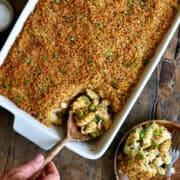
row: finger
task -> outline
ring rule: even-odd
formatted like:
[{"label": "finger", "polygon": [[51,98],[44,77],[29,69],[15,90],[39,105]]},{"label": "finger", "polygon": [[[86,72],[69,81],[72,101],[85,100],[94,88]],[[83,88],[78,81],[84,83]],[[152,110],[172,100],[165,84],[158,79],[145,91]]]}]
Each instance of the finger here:
[{"label": "finger", "polygon": [[45,172],[42,172],[37,179],[37,180],[41,180],[45,179],[46,175],[45,176]]},{"label": "finger", "polygon": [[15,177],[21,179],[25,178],[23,179],[25,179],[29,178],[38,171],[41,167],[44,161],[44,159],[43,154],[42,156],[41,154],[37,156],[32,160],[18,167],[11,170],[9,174],[10,174],[10,177]]},{"label": "finger", "polygon": [[59,173],[56,167],[53,162],[51,162],[47,164],[45,168],[46,175],[53,174],[58,175],[59,177]]},{"label": "finger", "polygon": [[43,180],[60,180],[60,176],[56,174],[50,174],[45,177],[46,178],[40,179]]},{"label": "finger", "polygon": [[0,173],[0,180],[2,178],[3,174],[4,173]]},{"label": "finger", "polygon": [[48,163],[44,169],[45,174],[39,177],[38,180],[60,180],[59,172],[58,171],[55,165],[53,165],[55,164],[51,162],[49,163]]}]

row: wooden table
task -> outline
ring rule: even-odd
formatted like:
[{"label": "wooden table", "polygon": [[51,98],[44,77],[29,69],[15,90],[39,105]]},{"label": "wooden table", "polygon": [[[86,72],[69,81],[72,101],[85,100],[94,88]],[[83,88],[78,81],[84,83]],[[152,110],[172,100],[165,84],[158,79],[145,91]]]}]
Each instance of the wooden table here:
[{"label": "wooden table", "polygon": [[[62,179],[63,180],[111,180],[115,179],[113,167],[113,163],[114,153],[118,142],[122,135],[126,131],[134,125],[146,120],[151,119],[167,119],[176,122],[180,122],[180,53],[178,53],[180,46],[180,30],[178,29],[161,62],[154,72],[152,76],[128,117],[126,121],[116,137],[114,141],[109,149],[101,159],[94,161],[84,159],[75,154],[68,149],[64,149],[54,160],[60,172]],[[12,127],[13,123],[13,115],[1,108],[0,111],[0,171],[5,171],[8,169],[18,165],[25,161],[30,159],[34,157],[38,152],[44,153],[43,151],[33,144],[24,138],[14,132]],[[0,48],[2,45],[2,34],[0,34]],[[16,12],[19,12],[20,8],[16,8]],[[11,2],[15,3],[19,0],[16,0]],[[3,36],[4,38],[7,33],[4,33]]]}]

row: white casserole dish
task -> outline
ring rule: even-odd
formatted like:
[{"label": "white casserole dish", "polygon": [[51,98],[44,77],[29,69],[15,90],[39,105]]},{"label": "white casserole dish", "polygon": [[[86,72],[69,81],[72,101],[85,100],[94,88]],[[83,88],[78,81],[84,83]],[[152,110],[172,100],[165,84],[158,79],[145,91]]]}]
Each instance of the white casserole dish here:
[{"label": "white casserole dish", "polygon": [[[141,78],[124,107],[122,111],[115,117],[114,122],[110,130],[104,134],[101,138],[96,141],[86,142],[75,142],[67,143],[66,147],[70,149],[76,153],[86,158],[91,159],[98,159],[103,155],[110,145],[126,118],[143,89],[146,84],[150,78],[152,74],[160,60],[179,24],[180,20],[180,10],[179,10],[175,19],[172,24],[172,25],[164,38],[162,42],[157,49],[155,54],[146,68]],[[43,149],[47,150],[51,148],[59,141],[64,137],[64,127],[53,127],[49,128],[42,124],[40,122],[24,111],[20,109],[12,102],[6,98],[0,95],[0,106],[1,106],[9,111],[14,114],[14,125],[13,127],[15,131],[28,139]],[[26,5],[15,25],[2,49],[0,53],[0,65],[2,65],[17,36],[18,36],[22,29],[25,22],[34,9],[38,1],[39,0],[29,0]]]}]

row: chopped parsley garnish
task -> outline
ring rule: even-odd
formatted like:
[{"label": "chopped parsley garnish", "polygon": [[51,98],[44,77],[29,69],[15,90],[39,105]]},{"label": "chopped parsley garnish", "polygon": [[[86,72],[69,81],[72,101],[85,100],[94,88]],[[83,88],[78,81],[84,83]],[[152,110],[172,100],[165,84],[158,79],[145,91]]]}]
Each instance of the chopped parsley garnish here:
[{"label": "chopped parsley garnish", "polygon": [[103,23],[99,22],[100,23],[96,23],[95,27],[100,30],[102,30],[104,27]]},{"label": "chopped parsley garnish", "polygon": [[93,63],[91,59],[88,59],[88,65],[91,66],[93,65]]},{"label": "chopped parsley garnish", "polygon": [[48,89],[48,85],[46,84],[42,84],[40,88],[40,90],[42,93],[47,91]]},{"label": "chopped parsley garnish", "polygon": [[145,6],[146,0],[140,0],[139,3],[140,6]]},{"label": "chopped parsley garnish", "polygon": [[80,109],[77,113],[77,115],[80,119],[81,118],[84,116],[84,112],[81,110]]},{"label": "chopped parsley garnish", "polygon": [[162,0],[163,3],[167,3],[167,0]]},{"label": "chopped parsley garnish", "polygon": [[109,49],[107,49],[105,54],[106,54],[107,57],[109,57],[113,56],[113,52]]},{"label": "chopped parsley garnish", "polygon": [[131,15],[133,12],[134,1],[133,0],[129,0],[127,5],[128,5],[129,8],[127,12],[128,15]]},{"label": "chopped parsley garnish", "polygon": [[30,64],[32,62],[31,58],[25,58],[24,61],[25,63]]},{"label": "chopped parsley garnish", "polygon": [[20,95],[19,94],[16,98],[16,102],[22,102],[24,100],[24,96]]},{"label": "chopped parsley garnish", "polygon": [[31,83],[29,82],[31,81],[27,80],[23,83],[27,86]]},{"label": "chopped parsley garnish", "polygon": [[3,87],[7,90],[5,91],[10,91],[11,89],[10,83],[7,81],[5,81],[3,85]]},{"label": "chopped parsley garnish", "polygon": [[141,153],[137,153],[136,156],[139,160],[143,160],[144,159],[144,155]]},{"label": "chopped parsley garnish", "polygon": [[43,59],[43,61],[47,62],[48,61],[48,57],[46,56],[44,56]]},{"label": "chopped parsley garnish", "polygon": [[53,1],[57,4],[60,4],[61,2],[61,0],[55,0]]},{"label": "chopped parsley garnish", "polygon": [[132,8],[134,3],[133,0],[129,0],[128,3],[128,7],[131,8]]}]

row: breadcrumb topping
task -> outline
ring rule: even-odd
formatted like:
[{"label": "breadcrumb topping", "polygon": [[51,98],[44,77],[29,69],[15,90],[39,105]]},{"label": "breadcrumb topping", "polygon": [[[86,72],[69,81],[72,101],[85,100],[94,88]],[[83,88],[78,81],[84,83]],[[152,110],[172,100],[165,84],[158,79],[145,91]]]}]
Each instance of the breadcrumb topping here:
[{"label": "breadcrumb topping", "polygon": [[149,60],[153,55],[157,47],[173,20],[178,6],[178,0],[77,0],[63,0],[59,1],[51,0],[40,0],[35,9],[26,22],[23,29],[9,53],[4,64],[0,69],[0,93],[13,101],[21,108],[35,117],[43,123],[47,125],[52,124],[47,113],[53,109],[61,107],[62,102],[67,102],[74,97],[80,92],[88,88],[92,89],[98,92],[101,96],[110,100],[114,112],[120,112],[131,92],[133,88],[136,84]]}]

